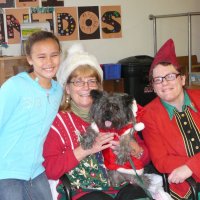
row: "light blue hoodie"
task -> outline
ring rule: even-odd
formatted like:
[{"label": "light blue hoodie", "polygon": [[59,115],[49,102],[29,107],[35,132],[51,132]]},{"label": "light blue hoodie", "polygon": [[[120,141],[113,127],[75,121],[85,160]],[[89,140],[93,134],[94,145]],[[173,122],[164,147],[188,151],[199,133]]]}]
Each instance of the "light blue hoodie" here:
[{"label": "light blue hoodie", "polygon": [[44,171],[44,167],[42,166],[43,158],[42,154],[44,141],[49,130],[51,124],[57,113],[60,103],[62,95],[62,88],[56,81],[52,80],[52,87],[48,90],[44,89],[25,72],[23,72],[6,81],[0,89],[0,179],[14,178],[17,179],[26,180],[33,179]]}]

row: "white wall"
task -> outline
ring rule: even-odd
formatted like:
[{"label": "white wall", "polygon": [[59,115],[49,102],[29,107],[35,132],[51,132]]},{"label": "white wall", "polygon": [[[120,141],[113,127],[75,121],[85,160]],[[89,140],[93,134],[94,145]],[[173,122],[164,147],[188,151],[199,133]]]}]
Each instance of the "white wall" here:
[{"label": "white wall", "polygon": [[[86,40],[82,41],[88,51],[96,55],[100,63],[105,63],[116,62],[121,59],[129,56],[142,55],[147,55],[154,56],[153,35],[153,21],[148,19],[150,14],[157,15],[196,12],[200,12],[200,0],[100,0],[65,0],[65,6],[90,6],[113,5],[121,5],[122,23],[122,38],[116,39],[108,39]],[[188,28],[187,17],[181,17],[177,18],[173,18],[157,19],[157,31],[158,49],[161,45],[161,44],[171,37],[174,39],[176,47],[177,55],[187,55],[188,41],[187,42],[188,32]],[[192,53],[197,55],[200,62],[200,47],[199,43],[200,33],[200,16],[192,16]],[[8,55],[19,55],[21,51],[20,49],[20,45],[11,45],[4,53]],[[67,41],[62,43],[64,53],[68,47],[75,41]]]}]

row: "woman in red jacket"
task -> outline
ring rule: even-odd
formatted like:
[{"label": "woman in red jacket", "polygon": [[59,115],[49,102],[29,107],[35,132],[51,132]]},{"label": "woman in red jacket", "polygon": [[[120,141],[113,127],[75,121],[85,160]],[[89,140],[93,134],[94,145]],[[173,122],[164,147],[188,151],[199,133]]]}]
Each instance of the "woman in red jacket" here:
[{"label": "woman in red jacket", "polygon": [[[73,190],[73,200],[77,199],[84,200],[99,200],[97,199],[106,200],[114,199],[109,194],[116,196],[116,200],[125,199],[134,199],[147,196],[139,186],[129,184],[121,189],[120,192],[110,187],[110,186],[101,151],[105,149],[116,145],[113,140],[114,136],[114,133],[110,133],[106,134],[100,133],[95,143],[91,149],[85,150],[80,146],[80,141],[81,135],[90,124],[91,120],[89,115],[89,111],[92,104],[92,99],[89,92],[93,89],[102,89],[103,72],[95,57],[86,52],[79,46],[72,46],[69,50],[67,59],[63,62],[57,75],[58,80],[61,84],[63,86],[64,92],[63,100],[61,104],[60,111],[57,115],[52,125],[44,146],[44,165],[46,169],[46,173],[49,179],[58,180],[63,174],[67,174],[71,182]],[[133,156],[134,156],[145,164],[149,161],[148,152],[144,142],[138,138],[138,142],[133,144],[135,151]],[[60,181],[57,186],[57,191],[59,192],[59,196],[55,195],[53,199],[64,199],[65,194],[62,188],[62,184]]]},{"label": "woman in red jacket", "polygon": [[148,104],[144,109],[142,120],[145,125],[143,132],[144,139],[150,152],[150,155],[153,163],[159,172],[169,174],[168,181],[170,184],[171,196],[175,199],[189,199],[191,193],[189,185],[184,181],[191,176],[199,182],[200,180],[200,102],[200,90],[185,90],[184,88],[186,76],[181,74],[181,68],[177,62],[173,40],[171,38],[163,45],[156,55],[150,69],[149,76],[151,82],[154,90],[158,97]]}]

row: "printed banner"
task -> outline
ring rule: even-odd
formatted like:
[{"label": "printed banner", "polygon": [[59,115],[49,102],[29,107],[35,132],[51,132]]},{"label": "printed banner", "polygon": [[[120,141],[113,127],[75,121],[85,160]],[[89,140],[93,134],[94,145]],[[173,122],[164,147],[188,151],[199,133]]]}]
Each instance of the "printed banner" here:
[{"label": "printed banner", "polygon": [[102,38],[118,38],[122,37],[121,24],[121,7],[119,6],[101,6],[101,20],[102,34]]},{"label": "printed banner", "polygon": [[99,13],[98,6],[94,6],[92,7],[78,7],[79,25],[79,36],[80,40],[95,39],[99,39],[100,37],[99,19]]},{"label": "printed banner", "polygon": [[0,14],[0,44],[3,42],[5,42],[5,33],[4,28],[5,30],[4,25],[3,14]]},{"label": "printed banner", "polygon": [[29,10],[27,9],[6,9],[5,11],[6,15],[6,19],[7,33],[8,42],[9,44],[13,44],[20,43],[20,25],[21,23],[25,23],[29,22]]},{"label": "printed banner", "polygon": [[[101,39],[99,38],[105,39],[118,38],[122,37],[121,10],[121,6],[117,5],[107,6],[100,6],[63,7],[64,3],[64,0],[16,0],[16,5],[14,5],[14,0],[0,0],[0,41],[6,41],[10,44],[15,44],[21,42],[20,37],[20,24],[25,23],[44,22],[48,22],[50,25],[50,30],[58,37],[60,41],[76,40],[81,39],[79,40]],[[39,7],[40,4],[44,5],[41,7]],[[14,6],[19,8],[11,8]],[[45,5],[48,7],[43,7]],[[26,7],[28,8],[21,8]]]},{"label": "printed banner", "polygon": [[16,2],[16,7],[35,7],[39,6],[39,0],[15,0]]},{"label": "printed banner", "polygon": [[56,30],[55,32],[59,39],[59,40],[63,41],[68,40],[77,40],[78,38],[78,28],[77,15],[77,11],[76,7],[63,7],[61,8],[55,8],[56,26]]},{"label": "printed banner", "polygon": [[53,33],[54,31],[54,27],[53,14],[54,8],[52,7],[46,7],[48,8],[42,7],[37,7],[35,8],[31,8],[31,21],[34,22],[44,22],[48,21],[50,24],[50,28]]},{"label": "printed banner", "polygon": [[64,0],[42,0],[42,6],[48,7],[49,6],[55,6],[53,7],[60,6],[64,6]]}]

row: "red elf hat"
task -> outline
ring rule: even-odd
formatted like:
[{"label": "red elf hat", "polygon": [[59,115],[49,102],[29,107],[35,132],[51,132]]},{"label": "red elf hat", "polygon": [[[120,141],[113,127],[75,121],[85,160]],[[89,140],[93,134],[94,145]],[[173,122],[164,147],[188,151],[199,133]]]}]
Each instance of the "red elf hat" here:
[{"label": "red elf hat", "polygon": [[175,50],[174,43],[172,39],[167,40],[164,44],[159,50],[154,58],[153,62],[152,63],[149,71],[149,75],[155,67],[157,65],[162,62],[166,62],[172,64],[176,69],[180,69],[180,66],[177,60]]}]

